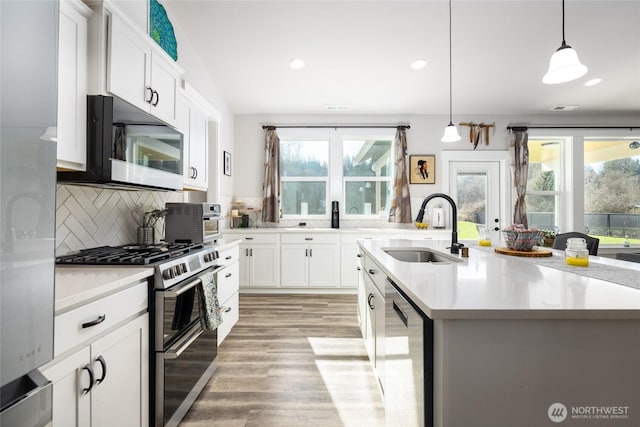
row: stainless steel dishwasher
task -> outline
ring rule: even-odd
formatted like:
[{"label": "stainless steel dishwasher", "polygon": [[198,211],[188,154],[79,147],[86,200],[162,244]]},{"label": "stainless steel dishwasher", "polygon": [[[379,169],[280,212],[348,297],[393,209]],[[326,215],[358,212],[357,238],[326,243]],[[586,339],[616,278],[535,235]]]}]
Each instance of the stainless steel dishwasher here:
[{"label": "stainless steel dishwasher", "polygon": [[387,425],[407,427],[433,427],[433,409],[433,327],[432,321],[407,300],[394,283],[387,279],[385,289],[385,405]]}]

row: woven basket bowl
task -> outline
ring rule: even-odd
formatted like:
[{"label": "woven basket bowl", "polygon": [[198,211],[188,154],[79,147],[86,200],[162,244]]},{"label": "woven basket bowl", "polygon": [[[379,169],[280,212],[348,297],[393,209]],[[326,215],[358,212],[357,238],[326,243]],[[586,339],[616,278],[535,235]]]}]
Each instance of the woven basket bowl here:
[{"label": "woven basket bowl", "polygon": [[508,230],[503,232],[507,248],[514,250],[523,251],[531,251],[533,247],[537,245],[540,240],[542,236],[542,231],[522,231]]}]

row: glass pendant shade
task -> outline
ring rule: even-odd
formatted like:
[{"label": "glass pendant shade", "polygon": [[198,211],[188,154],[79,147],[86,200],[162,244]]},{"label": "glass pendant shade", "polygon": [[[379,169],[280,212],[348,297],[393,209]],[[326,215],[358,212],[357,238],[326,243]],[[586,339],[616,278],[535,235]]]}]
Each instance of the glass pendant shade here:
[{"label": "glass pendant shade", "polygon": [[552,55],[547,73],[544,76],[542,80],[544,84],[553,84],[562,83],[574,80],[583,76],[587,73],[588,68],[580,62],[577,54],[575,50],[563,42],[563,45]]},{"label": "glass pendant shade", "polygon": [[441,142],[455,142],[461,140],[461,137],[458,132],[457,126],[455,126],[451,121],[448,126],[445,129],[443,137],[442,136]]}]

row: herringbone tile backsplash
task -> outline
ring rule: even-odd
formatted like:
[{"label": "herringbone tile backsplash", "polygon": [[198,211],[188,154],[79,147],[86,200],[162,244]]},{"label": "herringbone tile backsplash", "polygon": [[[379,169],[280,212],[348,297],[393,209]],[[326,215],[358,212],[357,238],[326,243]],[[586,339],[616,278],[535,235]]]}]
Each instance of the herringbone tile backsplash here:
[{"label": "herringbone tile backsplash", "polygon": [[[163,209],[166,202],[183,202],[184,196],[182,192],[144,191],[132,191],[105,189],[94,187],[74,185],[58,185],[56,192],[56,255],[61,255],[82,249],[106,245],[117,245],[135,243],[137,238],[137,228],[142,222],[142,216],[134,213],[136,206],[141,205],[139,211],[146,212],[156,209]],[[164,236],[164,221],[160,220],[156,225],[155,238],[157,242]]]}]

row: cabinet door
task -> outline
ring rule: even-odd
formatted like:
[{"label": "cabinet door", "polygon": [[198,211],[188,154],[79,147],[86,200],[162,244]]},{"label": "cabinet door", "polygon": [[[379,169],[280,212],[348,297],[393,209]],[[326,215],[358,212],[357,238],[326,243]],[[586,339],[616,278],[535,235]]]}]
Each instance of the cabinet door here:
[{"label": "cabinet door", "polygon": [[282,267],[281,272],[282,279],[281,281],[283,287],[308,287],[309,249],[308,245],[294,244],[286,244],[281,246]]},{"label": "cabinet door", "polygon": [[308,258],[309,268],[308,282],[310,287],[338,287],[339,284],[336,278],[337,274],[337,267],[339,264],[339,258],[337,252],[337,247],[333,245],[309,245],[309,256]]},{"label": "cabinet door", "polygon": [[179,95],[176,101],[176,127],[183,135],[183,163],[182,168],[185,186],[190,182],[190,176],[191,172],[189,167],[190,163],[189,156],[190,158],[190,108],[189,101],[183,96]]},{"label": "cabinet door", "polygon": [[110,22],[108,57],[107,90],[112,93],[145,111],[150,111],[150,89],[151,75],[150,71],[151,63],[151,49],[145,40],[116,16],[112,15]]},{"label": "cabinet door", "polygon": [[158,54],[153,54],[151,60],[151,87],[156,92],[152,101],[150,112],[154,115],[168,124],[176,126],[176,101],[179,82],[179,75],[168,61]]},{"label": "cabinet door", "polygon": [[385,366],[385,301],[384,294],[376,287],[374,287],[375,294],[374,303],[374,313],[375,319],[374,323],[375,327],[375,369],[378,380],[383,390],[384,390],[384,380],[385,374],[384,370]]},{"label": "cabinet door", "polygon": [[278,245],[255,245],[251,247],[251,259],[250,278],[251,286],[262,287],[277,287],[279,282],[279,277],[280,255]]},{"label": "cabinet door", "polygon": [[250,281],[251,269],[250,245],[240,244],[239,247],[239,270],[238,274],[239,284],[240,287],[247,287],[251,285]]},{"label": "cabinet door", "polygon": [[367,294],[365,286],[365,282],[364,271],[361,265],[358,265],[357,269],[358,283],[357,293],[358,305],[357,312],[359,325],[361,330],[362,335],[365,340],[367,339],[366,318],[368,311],[367,298]]},{"label": "cabinet door", "polygon": [[57,134],[57,166],[62,168],[82,171],[86,170],[86,105],[87,83],[87,47],[88,27],[87,18],[92,13],[85,5],[78,0],[64,0],[60,2],[58,73],[58,111]]},{"label": "cabinet door", "polygon": [[89,373],[90,365],[90,348],[87,346],[70,356],[43,371],[44,376],[53,383],[53,392],[52,423],[53,427],[79,427],[91,425],[90,414],[91,409],[90,395],[82,390],[91,388],[91,378]]},{"label": "cabinet door", "polygon": [[364,323],[365,331],[365,345],[369,359],[374,369],[376,360],[375,355],[375,322],[376,318],[375,313],[375,308],[377,303],[376,298],[377,298],[376,293],[375,286],[371,278],[364,272],[366,302],[366,306]]},{"label": "cabinet door", "polygon": [[193,104],[190,110],[190,137],[189,166],[188,173],[190,177],[189,184],[203,190],[207,190],[208,176],[208,170],[207,166],[208,162],[208,114]]},{"label": "cabinet door", "polygon": [[354,244],[350,244],[346,245],[342,245],[340,249],[340,287],[345,288],[355,288],[358,284],[358,272],[357,268],[358,264],[358,246]]},{"label": "cabinet door", "polygon": [[148,365],[149,361],[148,324],[148,314],[145,314],[119,328],[93,343],[91,347],[91,357],[96,383],[91,391],[92,427],[110,427],[114,426],[125,427],[136,427],[147,426],[149,422],[149,390]]}]

